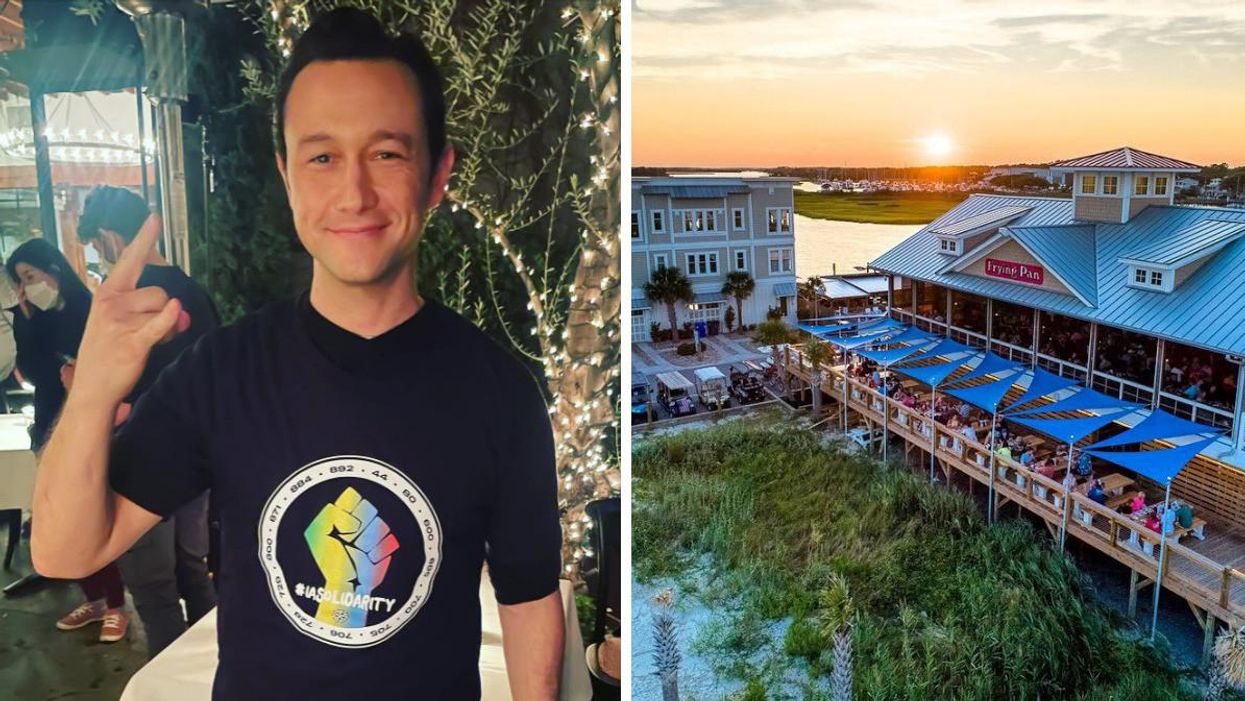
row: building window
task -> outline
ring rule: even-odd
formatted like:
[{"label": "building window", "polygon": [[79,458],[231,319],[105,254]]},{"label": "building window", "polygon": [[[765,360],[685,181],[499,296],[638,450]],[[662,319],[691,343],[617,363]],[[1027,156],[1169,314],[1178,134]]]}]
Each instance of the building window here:
[{"label": "building window", "polygon": [[724,224],[723,217],[719,216],[719,212],[712,210],[684,210],[682,214],[683,232],[714,232],[723,231],[720,226]]},{"label": "building window", "polygon": [[1156,196],[1161,195],[1167,195],[1168,182],[1168,178],[1163,176],[1155,176],[1154,193]]},{"label": "building window", "polygon": [[1104,176],[1103,181],[1103,195],[1114,195],[1118,193],[1118,176]]},{"label": "building window", "polygon": [[667,256],[664,254],[658,254],[654,256],[654,269],[662,269],[668,267]]},{"label": "building window", "polygon": [[791,210],[788,208],[771,208],[767,210],[767,229],[769,233],[791,233]]},{"label": "building window", "polygon": [[735,270],[739,271],[743,271],[747,270],[746,261],[746,251],[735,251]]},{"label": "building window", "polygon": [[1081,181],[1081,194],[1096,194],[1096,175],[1083,175]]},{"label": "building window", "polygon": [[687,267],[687,275],[694,276],[714,275],[718,273],[718,259],[716,253],[695,253],[686,255]]},{"label": "building window", "polygon": [[1166,285],[1168,280],[1166,271],[1144,267],[1133,267],[1132,274],[1131,286],[1149,289],[1153,289],[1168,292],[1172,290]]},{"label": "building window", "polygon": [[769,253],[769,268],[771,274],[784,273],[792,272],[792,249],[788,248],[772,248]]},{"label": "building window", "polygon": [[631,214],[631,234],[632,238],[640,238],[641,235],[640,230],[640,213],[633,211]]},{"label": "building window", "polygon": [[940,238],[940,251],[945,253],[958,254],[958,241],[954,239]]},{"label": "building window", "polygon": [[652,212],[652,233],[664,233],[664,212],[659,210]]},{"label": "building window", "polygon": [[744,230],[744,209],[734,209],[732,213],[733,219],[733,228],[736,230]]},{"label": "building window", "polygon": [[1148,194],[1149,184],[1149,177],[1141,175],[1134,175],[1134,195],[1143,196]]}]

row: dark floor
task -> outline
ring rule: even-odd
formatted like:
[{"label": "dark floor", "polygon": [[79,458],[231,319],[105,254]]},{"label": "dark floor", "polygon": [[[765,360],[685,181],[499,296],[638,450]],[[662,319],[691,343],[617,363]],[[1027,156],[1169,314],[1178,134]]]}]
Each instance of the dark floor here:
[{"label": "dark floor", "polygon": [[[128,638],[116,643],[107,644],[98,642],[99,623],[75,631],[63,632],[55,629],[55,621],[84,601],[80,590],[74,582],[46,580],[12,595],[0,597],[0,699],[16,701],[48,701],[59,699],[114,701],[119,698],[130,676],[146,662],[146,639],[140,622],[132,615]],[[0,586],[6,586],[30,571],[27,542],[23,541],[14,559],[12,571],[0,569]]]}]

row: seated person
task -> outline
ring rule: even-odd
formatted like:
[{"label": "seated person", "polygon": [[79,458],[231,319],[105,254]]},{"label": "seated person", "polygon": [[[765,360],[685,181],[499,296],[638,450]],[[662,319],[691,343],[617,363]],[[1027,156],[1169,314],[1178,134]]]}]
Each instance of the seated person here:
[{"label": "seated person", "polygon": [[1100,482],[1094,479],[1088,493],[1088,497],[1097,503],[1102,505],[1106,505],[1106,494]]},{"label": "seated person", "polygon": [[1194,515],[1193,507],[1186,503],[1181,503],[1179,507],[1175,509],[1177,523],[1183,528],[1192,528]]},{"label": "seated person", "polygon": [[1145,509],[1145,496],[1143,491],[1137,491],[1132,499],[1129,503],[1130,513],[1139,513]]},{"label": "seated person", "polygon": [[969,419],[972,411],[972,406],[967,403],[962,403],[959,408],[958,412],[961,418],[966,421]]},{"label": "seated person", "polygon": [[1049,460],[1042,460],[1035,463],[1034,471],[1043,476],[1049,479],[1054,479],[1057,469],[1053,462]]},{"label": "seated person", "polygon": [[1031,449],[1025,448],[1020,454],[1019,462],[1024,466],[1030,466],[1034,461],[1034,454]]},{"label": "seated person", "polygon": [[1162,509],[1160,506],[1160,520],[1163,534],[1168,535],[1173,532],[1177,517],[1175,508],[1170,508]]},{"label": "seated person", "polygon": [[1158,517],[1152,513],[1147,518],[1144,524],[1145,527],[1157,533],[1161,527],[1161,523]]},{"label": "seated person", "polygon": [[965,424],[960,430],[963,435],[970,440],[976,442],[978,439],[977,434],[975,430],[971,424]]},{"label": "seated person", "polygon": [[1076,461],[1076,474],[1079,476],[1086,477],[1092,475],[1092,462],[1091,457],[1088,453],[1082,452]]},{"label": "seated person", "polygon": [[1012,457],[1012,452],[1009,446],[1004,444],[999,447],[996,452],[998,456],[1006,458],[1010,460]]}]

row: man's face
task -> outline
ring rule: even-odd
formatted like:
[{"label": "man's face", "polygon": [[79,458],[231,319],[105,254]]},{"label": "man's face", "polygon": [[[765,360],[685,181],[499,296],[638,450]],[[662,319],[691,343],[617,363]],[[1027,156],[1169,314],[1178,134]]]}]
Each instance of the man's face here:
[{"label": "man's face", "polygon": [[98,237],[91,240],[91,244],[95,249],[100,258],[110,264],[116,263],[125,247],[125,242],[119,233],[106,229],[100,229]]},{"label": "man's face", "polygon": [[287,159],[278,158],[299,238],[316,261],[317,272],[351,285],[366,285],[387,281],[411,268],[427,211],[439,204],[453,159],[449,148],[437,164],[436,173],[430,173],[421,99],[411,71],[397,61],[316,61],[304,68],[293,82],[286,101],[284,131]]}]

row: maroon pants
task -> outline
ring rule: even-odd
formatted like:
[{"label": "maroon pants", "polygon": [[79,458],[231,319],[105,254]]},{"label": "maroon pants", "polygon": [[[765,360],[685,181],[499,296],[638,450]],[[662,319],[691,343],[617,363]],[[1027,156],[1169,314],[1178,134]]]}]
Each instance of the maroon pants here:
[{"label": "maroon pants", "polygon": [[121,608],[124,604],[124,587],[120,572],[115,563],[111,563],[89,577],[79,581],[80,586],[88,601],[96,601],[104,598],[108,608]]}]

